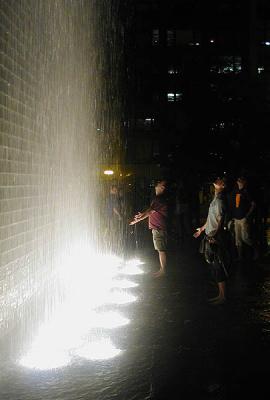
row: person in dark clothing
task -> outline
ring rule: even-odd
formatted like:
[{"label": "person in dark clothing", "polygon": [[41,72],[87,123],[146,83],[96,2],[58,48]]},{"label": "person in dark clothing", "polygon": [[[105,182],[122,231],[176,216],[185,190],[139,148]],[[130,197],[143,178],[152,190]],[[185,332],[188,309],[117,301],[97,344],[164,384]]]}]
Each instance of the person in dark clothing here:
[{"label": "person in dark clothing", "polygon": [[112,184],[106,203],[106,225],[107,225],[105,234],[107,246],[115,251],[120,250],[119,245],[120,247],[121,225],[122,218],[121,211],[121,205],[117,186]]},{"label": "person in dark clothing", "polygon": [[243,256],[243,244],[245,244],[252,248],[254,253],[254,258],[257,258],[258,254],[256,247],[255,247],[250,235],[250,218],[251,218],[256,205],[247,188],[247,180],[243,177],[239,177],[237,180],[237,188],[232,192],[230,200],[230,210],[231,216],[234,222],[235,245],[236,245],[238,255],[238,259],[241,260]]},{"label": "person in dark clothing", "polygon": [[113,185],[112,185],[110,189],[110,192],[107,201],[107,212],[108,216],[110,219],[119,221],[122,219],[121,214],[121,210],[120,212],[121,206],[120,201],[120,197],[118,193],[118,189],[117,186]]},{"label": "person in dark clothing", "polygon": [[167,251],[167,240],[168,218],[168,202],[165,194],[167,183],[163,180],[157,183],[155,187],[155,196],[152,201],[149,208],[143,212],[140,212],[134,216],[134,219],[130,223],[131,226],[149,217],[149,228],[152,232],[154,248],[158,253],[159,257],[160,267],[159,271],[155,273],[155,277],[159,277],[164,275],[166,271],[167,257],[166,253]]}]

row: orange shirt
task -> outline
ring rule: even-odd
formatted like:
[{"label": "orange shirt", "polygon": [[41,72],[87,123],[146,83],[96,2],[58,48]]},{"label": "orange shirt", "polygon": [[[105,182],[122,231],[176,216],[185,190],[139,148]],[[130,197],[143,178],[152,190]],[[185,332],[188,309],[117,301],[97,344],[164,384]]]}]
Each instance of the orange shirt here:
[{"label": "orange shirt", "polygon": [[235,204],[236,208],[239,208],[240,204],[241,194],[239,193],[237,193],[235,199],[236,203]]}]

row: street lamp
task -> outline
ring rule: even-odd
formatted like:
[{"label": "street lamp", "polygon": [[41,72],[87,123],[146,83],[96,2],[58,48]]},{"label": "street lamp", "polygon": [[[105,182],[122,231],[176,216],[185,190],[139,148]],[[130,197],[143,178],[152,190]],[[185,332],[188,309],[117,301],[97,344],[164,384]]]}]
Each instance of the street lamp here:
[{"label": "street lamp", "polygon": [[112,170],[104,170],[104,175],[113,175],[114,173],[114,171]]}]

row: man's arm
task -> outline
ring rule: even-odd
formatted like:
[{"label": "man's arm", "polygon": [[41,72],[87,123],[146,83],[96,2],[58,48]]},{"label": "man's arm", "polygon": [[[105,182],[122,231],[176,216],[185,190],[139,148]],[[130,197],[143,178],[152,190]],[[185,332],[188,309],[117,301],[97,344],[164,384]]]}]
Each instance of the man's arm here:
[{"label": "man's arm", "polygon": [[201,227],[197,228],[196,232],[193,234],[193,238],[194,237],[196,238],[200,236],[203,231],[204,231],[206,227],[206,223]]},{"label": "man's arm", "polygon": [[116,207],[114,207],[113,210],[114,214],[117,215],[119,220],[123,219],[122,218],[120,213]]},{"label": "man's arm", "polygon": [[134,218],[129,224],[129,225],[133,225],[149,217],[150,214],[154,212],[155,211],[151,209],[153,208],[148,208],[148,209],[141,213],[142,212],[140,212],[134,216]]}]

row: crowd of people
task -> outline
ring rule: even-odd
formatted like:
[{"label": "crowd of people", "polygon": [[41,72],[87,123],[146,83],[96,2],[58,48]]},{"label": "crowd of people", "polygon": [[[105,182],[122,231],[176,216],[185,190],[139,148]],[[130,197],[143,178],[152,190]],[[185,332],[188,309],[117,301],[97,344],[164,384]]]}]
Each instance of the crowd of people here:
[{"label": "crowd of people", "polygon": [[[211,181],[213,189],[212,198],[208,203],[204,216],[201,216],[196,203],[192,204],[190,193],[186,190],[182,180],[176,184],[169,183],[166,179],[156,182],[154,195],[147,208],[135,214],[129,223],[130,227],[144,220],[148,219],[148,226],[152,233],[154,249],[158,252],[159,270],[153,275],[160,278],[166,274],[168,249],[170,240],[174,240],[177,244],[179,249],[185,244],[191,243],[194,239],[201,238],[199,250],[203,255],[205,260],[209,265],[213,278],[217,285],[218,295],[214,298],[208,300],[213,304],[223,304],[226,300],[226,282],[230,265],[234,262],[242,262],[247,259],[256,260],[260,255],[262,248],[261,238],[257,234],[262,230],[257,227],[267,223],[267,217],[258,205],[249,190],[247,178],[239,175],[232,190],[228,189],[226,177],[217,177]],[[120,232],[127,223],[121,196],[116,185],[111,185],[107,204],[108,218],[108,230],[114,238],[117,237],[116,232]],[[203,217],[206,218],[202,225],[198,227]],[[197,226],[195,233],[195,223]]]}]

